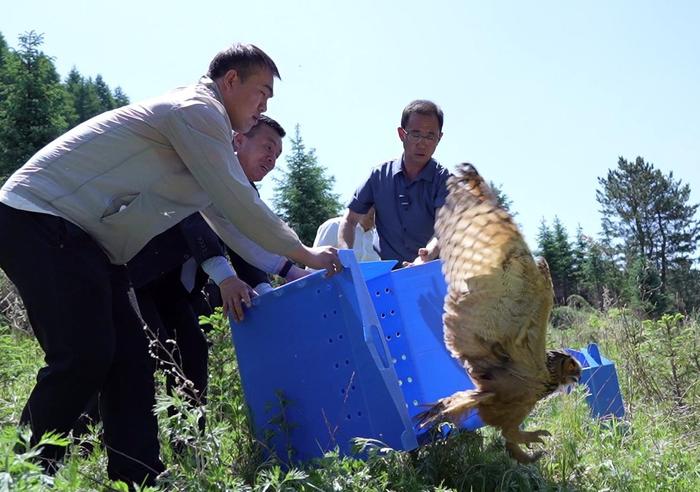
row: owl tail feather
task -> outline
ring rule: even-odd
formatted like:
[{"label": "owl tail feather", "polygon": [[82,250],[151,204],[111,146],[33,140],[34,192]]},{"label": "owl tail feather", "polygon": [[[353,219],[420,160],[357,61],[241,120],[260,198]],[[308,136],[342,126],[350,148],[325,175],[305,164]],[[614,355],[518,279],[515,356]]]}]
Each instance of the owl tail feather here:
[{"label": "owl tail feather", "polygon": [[415,419],[417,424],[420,429],[426,428],[447,421],[458,425],[462,419],[466,416],[467,412],[492,399],[494,394],[489,392],[485,392],[478,390],[459,391],[450,396],[441,399],[426,411],[416,415]]}]

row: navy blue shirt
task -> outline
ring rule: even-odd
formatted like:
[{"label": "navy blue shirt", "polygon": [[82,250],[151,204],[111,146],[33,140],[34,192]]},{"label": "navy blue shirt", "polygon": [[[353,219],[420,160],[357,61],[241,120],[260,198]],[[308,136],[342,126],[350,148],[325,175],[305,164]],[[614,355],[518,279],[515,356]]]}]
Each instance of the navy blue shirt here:
[{"label": "navy blue shirt", "polygon": [[374,205],[376,213],[376,226],[379,238],[379,255],[384,260],[412,261],[417,257],[419,248],[424,247],[434,235],[434,225],[437,209],[444,205],[447,194],[446,182],[451,173],[432,158],[414,180],[410,181],[405,175],[403,169],[403,159],[397,159],[385,163],[373,169],[368,179],[356,191],[347,207],[354,212],[364,214]]}]

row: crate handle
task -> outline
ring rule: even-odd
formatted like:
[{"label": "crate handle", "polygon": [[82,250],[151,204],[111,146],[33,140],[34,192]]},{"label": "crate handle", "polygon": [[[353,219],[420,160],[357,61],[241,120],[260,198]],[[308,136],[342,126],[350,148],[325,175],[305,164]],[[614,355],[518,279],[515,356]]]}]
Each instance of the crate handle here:
[{"label": "crate handle", "polygon": [[375,352],[377,357],[381,362],[384,368],[387,369],[390,367],[389,362],[386,351],[384,349],[383,338],[383,333],[377,325],[373,324],[369,326],[369,340],[367,340],[372,351]]}]

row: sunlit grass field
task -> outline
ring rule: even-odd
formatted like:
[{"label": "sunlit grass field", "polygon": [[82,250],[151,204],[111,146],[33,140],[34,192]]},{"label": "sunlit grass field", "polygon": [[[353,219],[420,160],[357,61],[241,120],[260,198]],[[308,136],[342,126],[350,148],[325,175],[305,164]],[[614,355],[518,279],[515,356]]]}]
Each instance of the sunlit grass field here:
[{"label": "sunlit grass field", "polygon": [[[266,458],[248,430],[246,412],[227,324],[219,314],[212,317],[209,401],[206,408],[207,430],[203,436],[195,430],[203,408],[189,408],[177,397],[165,396],[163,380],[159,377],[157,412],[160,419],[162,454],[168,468],[155,490],[240,490],[263,491],[300,490],[313,491],[526,490],[700,490],[700,449],[698,395],[700,330],[697,319],[669,316],[657,322],[642,322],[623,310],[612,309],[607,312],[558,308],[552,319],[558,327],[550,329],[550,346],[581,347],[595,340],[605,356],[615,361],[627,412],[622,420],[592,420],[585,399],[585,387],[579,387],[568,395],[558,394],[540,403],[526,423],[527,427],[548,429],[553,435],[546,439],[545,454],[535,465],[518,465],[506,455],[500,435],[492,429],[457,433],[411,452],[397,452],[358,436],[357,447],[366,450],[367,460],[340,457],[332,452],[320,459],[289,470],[272,458]],[[109,482],[106,475],[106,460],[99,438],[99,426],[78,441],[59,440],[68,446],[66,461],[54,477],[45,476],[32,460],[37,451],[26,448],[27,432],[18,432],[16,422],[42,362],[42,353],[32,336],[4,320],[0,332],[0,490],[127,490],[126,484]],[[181,409],[177,416],[168,416],[169,405]],[[172,449],[175,442],[182,448],[178,453]]]}]

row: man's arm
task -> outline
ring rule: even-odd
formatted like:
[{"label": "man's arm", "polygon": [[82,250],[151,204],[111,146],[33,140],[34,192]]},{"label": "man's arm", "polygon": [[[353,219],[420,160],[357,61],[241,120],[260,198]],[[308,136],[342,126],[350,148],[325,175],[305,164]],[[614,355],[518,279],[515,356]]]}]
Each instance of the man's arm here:
[{"label": "man's arm", "polygon": [[338,235],[338,244],[340,249],[352,249],[354,245],[356,227],[362,215],[348,208],[345,213],[340,223]]},{"label": "man's arm", "polygon": [[225,255],[224,249],[219,239],[200,214],[196,213],[181,221],[179,226],[191,252],[196,262],[215,283],[220,290],[224,315],[231,315],[236,322],[244,319],[243,304],[250,308],[251,300],[255,293],[248,284],[239,278],[235,270]]},{"label": "man's arm", "polygon": [[[233,224],[229,221],[215,207],[211,206],[200,212],[208,223],[227,245],[241,256],[247,262],[266,272],[277,274],[285,265],[287,258],[270,252],[247,237]],[[329,276],[343,269],[338,258],[336,249],[327,247],[315,248],[308,248],[299,242],[299,246],[287,254],[288,258],[316,269],[326,269]]]},{"label": "man's arm", "polygon": [[404,261],[403,264],[404,267],[410,266],[414,266],[426,263],[435,259],[439,258],[439,247],[437,237],[433,237],[426,245],[426,246],[418,250],[418,255],[413,262],[408,262]]},{"label": "man's arm", "polygon": [[182,161],[207,195],[226,220],[233,224],[246,236],[266,249],[280,255],[287,255],[294,251],[300,250],[302,245],[295,233],[264,204],[248,181],[234,153],[231,143],[231,128],[226,116],[218,102],[203,96],[199,99],[194,99],[171,111],[161,130],[167,137]]}]

